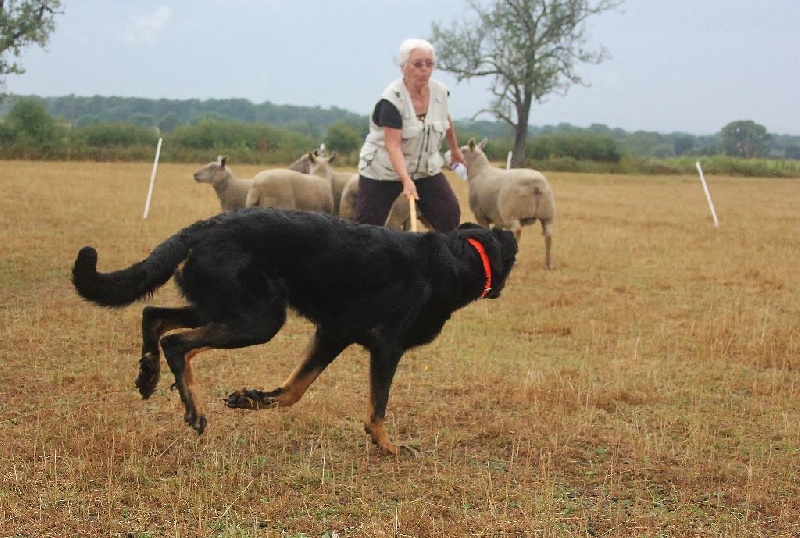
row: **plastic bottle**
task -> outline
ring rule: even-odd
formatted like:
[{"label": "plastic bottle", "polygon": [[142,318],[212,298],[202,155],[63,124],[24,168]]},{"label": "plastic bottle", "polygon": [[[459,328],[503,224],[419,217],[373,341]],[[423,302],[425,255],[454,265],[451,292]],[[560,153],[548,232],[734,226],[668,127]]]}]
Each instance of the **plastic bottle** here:
[{"label": "plastic bottle", "polygon": [[451,169],[463,180],[467,180],[467,170],[465,166],[461,163],[460,162],[455,164],[455,166]]}]

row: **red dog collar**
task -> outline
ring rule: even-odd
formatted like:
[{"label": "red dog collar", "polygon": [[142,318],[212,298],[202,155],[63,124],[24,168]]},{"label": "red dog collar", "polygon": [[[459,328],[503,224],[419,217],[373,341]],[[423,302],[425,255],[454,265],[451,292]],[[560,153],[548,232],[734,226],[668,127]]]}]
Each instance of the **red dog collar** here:
[{"label": "red dog collar", "polygon": [[479,298],[483,298],[488,294],[491,289],[492,280],[491,275],[491,269],[489,260],[483,245],[477,240],[473,238],[468,238],[467,241],[476,249],[480,256],[482,261],[486,279],[483,292]]}]

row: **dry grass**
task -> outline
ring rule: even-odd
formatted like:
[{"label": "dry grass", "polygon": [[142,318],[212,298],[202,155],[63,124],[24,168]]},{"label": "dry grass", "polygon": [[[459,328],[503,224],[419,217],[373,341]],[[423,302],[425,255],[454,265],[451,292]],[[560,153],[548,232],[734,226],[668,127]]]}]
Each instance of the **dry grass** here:
[{"label": "dry grass", "polygon": [[[800,317],[800,181],[708,177],[722,225],[714,229],[698,178],[550,174],[559,205],[552,272],[542,271],[543,243],[537,227],[524,229],[520,259],[502,299],[478,302],[457,313],[435,343],[407,354],[399,368],[389,405],[389,434],[422,447],[423,459],[398,461],[376,453],[361,428],[367,394],[366,354],[351,348],[326,371],[299,404],[288,410],[250,412],[227,410],[220,398],[241,385],[272,388],[282,381],[304,351],[311,327],[293,318],[271,344],[245,350],[206,352],[195,361],[197,376],[208,397],[209,429],[200,437],[183,424],[181,407],[167,370],[153,398],[142,402],[133,385],[138,369],[140,307],[108,312],[82,303],[70,288],[69,270],[79,247],[90,243],[99,249],[101,270],[136,262],[161,240],[184,225],[218,211],[212,190],[191,180],[192,165],[161,165],[148,220],[141,219],[150,172],[149,163],[123,164],[4,162],[0,208],[0,473],[0,536],[217,536],[221,537],[318,536],[787,536],[800,534],[800,348],[796,331]],[[154,298],[158,304],[178,302],[171,285]],[[453,180],[464,201],[466,184]]]}]

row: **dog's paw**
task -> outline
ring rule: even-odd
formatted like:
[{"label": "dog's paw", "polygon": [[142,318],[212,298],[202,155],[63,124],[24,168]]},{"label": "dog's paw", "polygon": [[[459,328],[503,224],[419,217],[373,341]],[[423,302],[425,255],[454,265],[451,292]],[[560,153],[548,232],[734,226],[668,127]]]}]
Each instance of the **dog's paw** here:
[{"label": "dog's paw", "polygon": [[415,446],[403,445],[397,445],[397,456],[401,458],[414,459],[421,458],[423,454],[420,448]]},{"label": "dog's paw", "polygon": [[415,459],[420,458],[424,455],[419,447],[411,445],[396,445],[386,440],[386,442],[382,443],[373,438],[372,443],[381,453],[401,459]]},{"label": "dog's paw", "polygon": [[153,393],[158,383],[160,375],[160,365],[158,355],[153,356],[149,353],[142,356],[140,360],[140,370],[137,378],[135,384],[143,399],[148,399]]},{"label": "dog's paw", "polygon": [[197,415],[195,412],[187,411],[184,416],[184,419],[187,424],[199,434],[203,434],[203,433],[206,428],[207,424],[207,420],[205,416],[201,415]]},{"label": "dog's paw", "polygon": [[231,393],[228,397],[223,399],[228,407],[233,408],[256,410],[277,406],[277,402],[273,398],[278,391],[265,392],[253,389],[248,389],[242,388]]}]

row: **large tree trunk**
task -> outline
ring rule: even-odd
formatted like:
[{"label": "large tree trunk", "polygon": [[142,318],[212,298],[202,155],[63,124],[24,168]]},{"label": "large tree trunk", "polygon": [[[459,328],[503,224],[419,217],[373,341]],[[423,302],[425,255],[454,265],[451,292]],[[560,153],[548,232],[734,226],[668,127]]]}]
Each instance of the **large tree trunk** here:
[{"label": "large tree trunk", "polygon": [[526,153],[527,139],[528,128],[527,124],[517,124],[515,127],[515,138],[511,162],[511,168],[519,168],[523,167]]},{"label": "large tree trunk", "polygon": [[515,126],[515,137],[511,163],[511,168],[520,168],[524,167],[525,156],[527,147],[528,125],[529,112],[531,104],[528,99],[525,103],[519,103],[516,108],[517,112],[517,123]]}]

